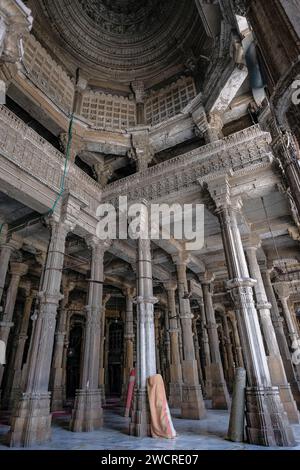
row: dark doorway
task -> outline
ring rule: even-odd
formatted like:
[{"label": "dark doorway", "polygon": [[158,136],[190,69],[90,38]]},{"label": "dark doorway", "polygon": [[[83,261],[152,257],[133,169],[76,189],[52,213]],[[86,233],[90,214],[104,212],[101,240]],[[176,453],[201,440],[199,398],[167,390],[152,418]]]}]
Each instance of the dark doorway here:
[{"label": "dark doorway", "polygon": [[81,356],[82,338],[83,332],[82,325],[76,324],[70,329],[69,340],[69,345],[67,355],[67,364],[66,391],[67,399],[74,399],[76,392],[80,385],[80,364]]},{"label": "dark doorway", "polygon": [[122,389],[122,367],[123,345],[123,323],[119,321],[110,324],[109,331],[109,346],[108,367],[108,371],[109,393],[110,396],[120,396]]}]

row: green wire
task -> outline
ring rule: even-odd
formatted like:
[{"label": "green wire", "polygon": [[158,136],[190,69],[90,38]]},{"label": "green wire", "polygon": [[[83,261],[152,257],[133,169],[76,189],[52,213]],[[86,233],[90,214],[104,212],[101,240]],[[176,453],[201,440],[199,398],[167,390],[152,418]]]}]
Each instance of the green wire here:
[{"label": "green wire", "polygon": [[62,177],[60,191],[52,207],[47,213],[46,215],[53,214],[65,190],[65,182],[67,175],[68,163],[70,159],[70,151],[72,142],[73,134],[74,112],[73,112],[71,116],[68,133],[68,138],[65,156],[65,160],[63,176]]}]

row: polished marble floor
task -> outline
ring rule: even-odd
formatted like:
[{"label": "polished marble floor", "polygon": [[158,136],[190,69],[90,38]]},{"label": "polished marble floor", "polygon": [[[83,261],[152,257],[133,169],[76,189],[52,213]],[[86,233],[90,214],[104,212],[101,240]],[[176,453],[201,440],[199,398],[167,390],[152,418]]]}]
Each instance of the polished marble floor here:
[{"label": "polished marble floor", "polygon": [[[53,423],[52,440],[46,445],[38,446],[34,449],[45,450],[263,450],[271,449],[226,441],[229,416],[226,411],[215,411],[209,410],[207,418],[200,421],[192,421],[180,419],[179,412],[174,411],[174,426],[178,434],[177,438],[172,440],[130,437],[127,433],[129,420],[121,416],[121,409],[115,404],[109,403],[104,412],[104,425],[101,430],[90,433],[73,433],[67,430],[71,414],[58,414],[54,416]],[[9,428],[7,424],[7,417],[3,416],[0,420],[0,451],[9,449],[4,445],[6,434]],[[296,425],[294,429],[297,442],[296,450],[300,450],[300,425]]]}]

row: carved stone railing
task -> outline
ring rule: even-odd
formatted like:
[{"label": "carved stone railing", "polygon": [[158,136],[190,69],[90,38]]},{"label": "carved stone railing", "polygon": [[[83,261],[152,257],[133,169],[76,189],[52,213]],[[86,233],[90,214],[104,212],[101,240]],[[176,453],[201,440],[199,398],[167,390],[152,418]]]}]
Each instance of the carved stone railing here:
[{"label": "carved stone railing", "polygon": [[[60,191],[65,161],[64,155],[56,149],[9,110],[3,106],[0,106],[0,154],[37,180],[41,182],[58,194]],[[94,216],[101,199],[102,190],[98,184],[73,163],[69,163],[65,186],[75,194],[86,204],[85,211]]]},{"label": "carved stone railing", "polygon": [[131,200],[142,198],[150,200],[156,200],[178,192],[188,192],[197,187],[199,179],[217,172],[242,171],[250,166],[268,164],[272,158],[272,153],[270,147],[271,137],[269,133],[262,131],[258,124],[230,136],[224,139],[204,146],[182,155],[166,161],[140,172],[108,185],[103,192],[103,200],[115,203],[118,196],[126,196]]}]

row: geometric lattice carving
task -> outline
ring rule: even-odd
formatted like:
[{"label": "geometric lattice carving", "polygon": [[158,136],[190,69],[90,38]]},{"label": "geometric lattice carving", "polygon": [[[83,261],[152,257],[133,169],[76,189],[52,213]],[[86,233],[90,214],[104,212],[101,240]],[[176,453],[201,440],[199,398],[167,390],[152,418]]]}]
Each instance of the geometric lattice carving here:
[{"label": "geometric lattice carving", "polygon": [[124,97],[98,92],[89,91],[84,94],[81,109],[81,115],[92,123],[94,128],[112,129],[116,130],[124,129],[136,126],[136,107],[135,103]]},{"label": "geometric lattice carving", "polygon": [[168,119],[180,113],[180,112],[196,95],[196,89],[194,81],[192,77],[184,77],[173,83],[167,87],[158,91],[152,92],[150,96],[146,100],[145,104],[146,112],[146,120],[148,125],[155,125]]},{"label": "geometric lattice carving", "polygon": [[72,108],[74,93],[74,86],[71,80],[66,73],[51,57],[31,33],[24,40],[24,56],[23,61],[31,80],[37,85],[59,106],[65,111],[69,113]]}]

